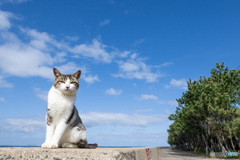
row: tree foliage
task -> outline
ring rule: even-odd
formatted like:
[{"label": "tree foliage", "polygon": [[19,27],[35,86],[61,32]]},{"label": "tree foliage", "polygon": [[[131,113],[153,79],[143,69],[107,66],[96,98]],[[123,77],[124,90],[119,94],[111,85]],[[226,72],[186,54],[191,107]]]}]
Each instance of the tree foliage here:
[{"label": "tree foliage", "polygon": [[202,76],[198,81],[192,81],[190,78],[188,82],[188,90],[183,94],[181,98],[177,99],[178,105],[175,114],[170,114],[169,119],[173,121],[168,130],[169,135],[168,138],[168,143],[173,147],[185,150],[198,151],[205,151],[207,150],[217,152],[235,151],[240,150],[240,108],[239,110],[240,102],[240,70],[229,70],[228,67],[224,67],[224,63],[221,64],[217,63],[215,68],[211,69],[211,76],[207,78]]}]

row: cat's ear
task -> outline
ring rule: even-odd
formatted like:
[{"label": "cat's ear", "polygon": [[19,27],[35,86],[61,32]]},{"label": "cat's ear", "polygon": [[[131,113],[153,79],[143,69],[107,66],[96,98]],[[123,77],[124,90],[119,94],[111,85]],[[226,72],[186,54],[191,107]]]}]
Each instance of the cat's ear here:
[{"label": "cat's ear", "polygon": [[79,79],[81,74],[81,70],[79,70],[72,75],[72,76],[77,77],[75,78]]},{"label": "cat's ear", "polygon": [[55,67],[53,70],[55,78],[57,78],[62,75]]}]

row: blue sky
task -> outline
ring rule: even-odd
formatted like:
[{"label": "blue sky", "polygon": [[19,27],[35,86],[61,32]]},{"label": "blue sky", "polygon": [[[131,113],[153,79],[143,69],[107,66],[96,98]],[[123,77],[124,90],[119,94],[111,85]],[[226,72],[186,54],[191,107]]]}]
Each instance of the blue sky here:
[{"label": "blue sky", "polygon": [[211,68],[214,68],[217,62],[224,62],[230,69],[237,68],[240,64],[240,18],[239,1],[206,0],[164,1],[156,0],[148,1],[124,0],[120,1],[112,0],[94,0],[84,1],[72,0],[68,1],[62,0],[0,0],[0,120],[0,145],[41,145],[45,138],[45,115],[48,91],[52,85],[54,77],[51,69],[57,67],[62,73],[72,74],[80,68],[82,72],[76,105],[82,119],[87,128],[88,141],[97,143],[101,146],[167,146],[167,130],[170,123],[168,116],[175,111],[177,104],[175,100],[181,97],[182,93],[186,91],[187,87],[186,81],[190,78],[196,81],[201,76],[209,76]]}]

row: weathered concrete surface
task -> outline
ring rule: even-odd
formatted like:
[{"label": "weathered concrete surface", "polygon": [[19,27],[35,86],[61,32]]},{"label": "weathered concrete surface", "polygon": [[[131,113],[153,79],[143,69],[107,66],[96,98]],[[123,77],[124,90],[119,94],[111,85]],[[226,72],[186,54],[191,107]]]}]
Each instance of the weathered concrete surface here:
[{"label": "weathered concrete surface", "polygon": [[[77,160],[147,160],[146,148],[108,148],[86,149],[62,149],[64,148],[56,149],[46,149],[34,147],[33,148],[19,147],[10,147],[8,148],[0,148],[0,160],[9,159],[17,159],[21,160],[28,159],[36,159],[57,160],[66,160],[70,159]],[[150,152],[153,158],[153,160],[158,160],[159,158],[159,149],[161,148],[155,147],[150,147],[151,151]]]}]

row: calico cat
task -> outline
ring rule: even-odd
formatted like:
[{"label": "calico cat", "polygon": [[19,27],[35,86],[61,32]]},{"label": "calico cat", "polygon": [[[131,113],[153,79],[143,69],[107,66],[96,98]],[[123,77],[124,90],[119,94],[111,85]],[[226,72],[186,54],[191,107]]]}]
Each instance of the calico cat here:
[{"label": "calico cat", "polygon": [[50,90],[48,94],[47,116],[46,134],[46,138],[45,143],[41,144],[43,148],[60,148],[58,147],[67,148],[96,148],[99,146],[96,144],[88,144],[87,140],[86,129],[81,120],[78,114],[78,112],[75,106],[76,96],[79,86],[79,80],[81,73],[80,69],[72,75],[64,75],[59,72],[55,67],[53,70],[55,78],[54,84]]}]

